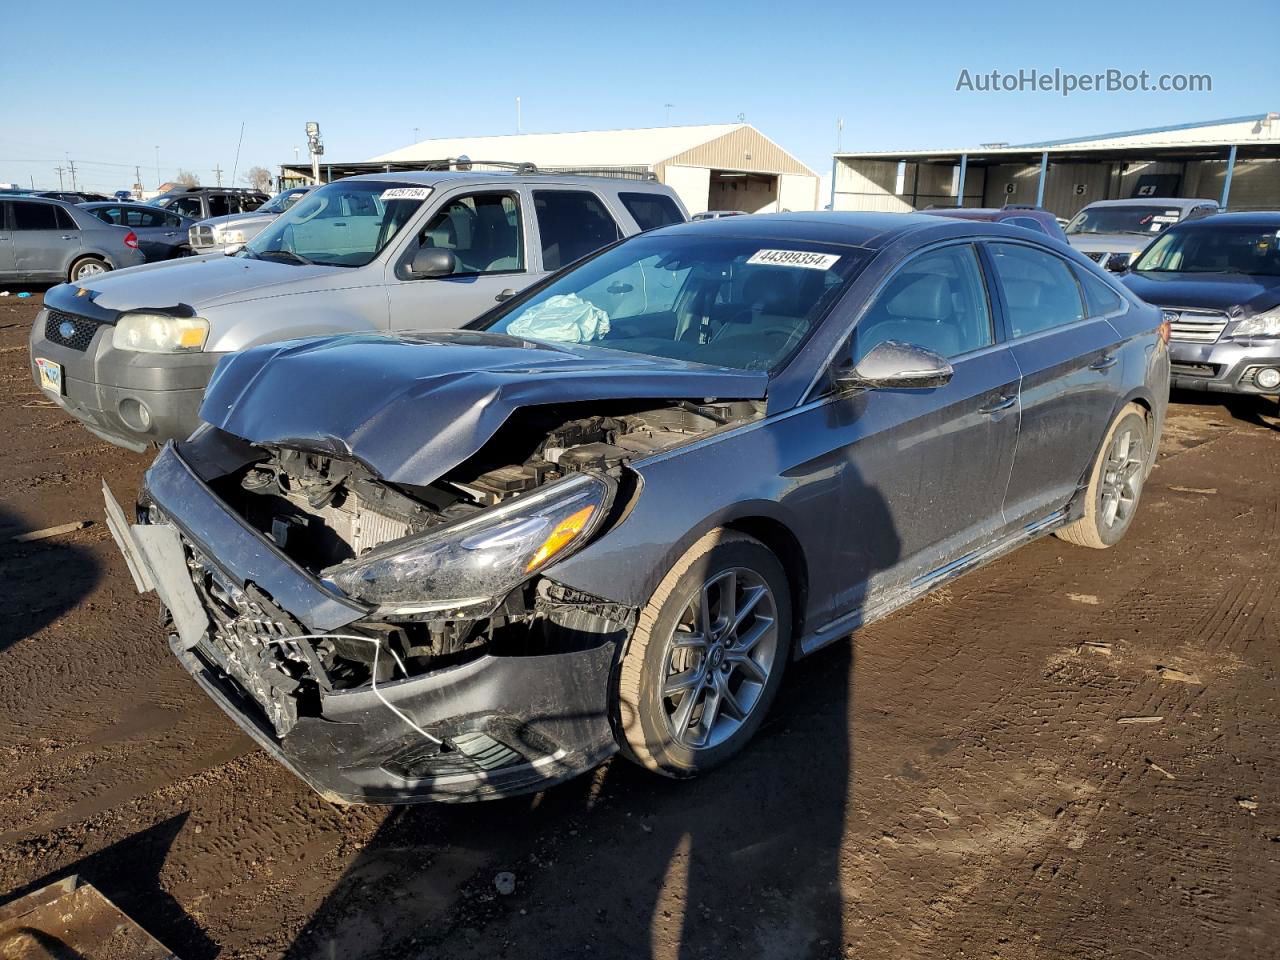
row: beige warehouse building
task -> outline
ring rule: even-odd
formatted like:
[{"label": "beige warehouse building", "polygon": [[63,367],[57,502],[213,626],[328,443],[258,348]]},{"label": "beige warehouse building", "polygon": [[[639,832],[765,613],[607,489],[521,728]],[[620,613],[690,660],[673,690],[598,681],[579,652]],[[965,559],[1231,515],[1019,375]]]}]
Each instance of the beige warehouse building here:
[{"label": "beige warehouse building", "polygon": [[477,161],[529,162],[541,169],[560,172],[583,171],[654,177],[673,188],[691,214],[709,210],[739,210],[752,213],[818,209],[820,176],[748,123],[724,124],[441,139],[430,139],[376,157],[359,167],[372,170],[389,163],[391,169],[410,169],[413,164],[462,157]]},{"label": "beige warehouse building", "polygon": [[1040,205],[1060,216],[1068,217],[1095,200],[1152,196],[1214,199],[1231,210],[1280,209],[1280,114],[1269,113],[1030,144],[998,143],[952,150],[840,152],[834,158],[832,203],[836,210],[875,210],[904,212],[938,206],[999,207],[1010,203]]}]

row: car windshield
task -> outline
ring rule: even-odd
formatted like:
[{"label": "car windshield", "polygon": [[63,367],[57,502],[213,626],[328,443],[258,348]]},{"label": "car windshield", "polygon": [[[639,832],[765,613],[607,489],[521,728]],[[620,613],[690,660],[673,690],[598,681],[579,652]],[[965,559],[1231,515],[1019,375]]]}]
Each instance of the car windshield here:
[{"label": "car windshield", "polygon": [[1158,239],[1132,268],[1138,272],[1219,273],[1234,273],[1259,276],[1280,276],[1280,231],[1277,227],[1237,226],[1220,224],[1171,231]]},{"label": "car windshield", "polygon": [[414,215],[431,191],[428,187],[377,180],[342,180],[324,186],[308,193],[248,243],[237,256],[306,264],[349,267],[365,266],[376,257]]},{"label": "car windshield", "polygon": [[564,273],[528,300],[513,307],[486,326],[488,330],[543,341],[589,344],[619,350],[718,366],[752,370],[776,370],[808,336],[866,260],[866,254],[855,248],[810,242],[756,238],[650,234],[629,240]]},{"label": "car windshield", "polygon": [[1068,225],[1065,232],[1069,235],[1092,234],[1135,234],[1149,236],[1160,232],[1180,219],[1182,211],[1172,207],[1142,205],[1138,206],[1115,206],[1087,208],[1079,212]]},{"label": "car windshield", "polygon": [[258,208],[257,212],[261,213],[280,214],[291,208],[301,197],[305,196],[307,191],[303,190],[290,190],[279,194]]}]

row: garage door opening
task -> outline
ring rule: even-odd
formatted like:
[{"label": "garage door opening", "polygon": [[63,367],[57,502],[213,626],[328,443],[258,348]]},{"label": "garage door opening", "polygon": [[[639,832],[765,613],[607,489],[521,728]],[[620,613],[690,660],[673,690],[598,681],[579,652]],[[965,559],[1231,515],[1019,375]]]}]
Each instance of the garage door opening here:
[{"label": "garage door opening", "polygon": [[730,210],[748,213],[776,212],[778,208],[778,177],[774,175],[729,171],[711,170],[707,210]]}]

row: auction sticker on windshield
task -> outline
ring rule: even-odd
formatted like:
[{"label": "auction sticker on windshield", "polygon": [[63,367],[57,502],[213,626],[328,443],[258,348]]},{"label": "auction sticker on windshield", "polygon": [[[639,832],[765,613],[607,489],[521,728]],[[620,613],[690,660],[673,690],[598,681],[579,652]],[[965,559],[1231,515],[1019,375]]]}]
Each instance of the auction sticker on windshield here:
[{"label": "auction sticker on windshield", "polygon": [[823,270],[828,270],[840,259],[839,255],[826,254],[814,252],[787,250],[764,249],[756,252],[745,262],[752,265],[774,265]]},{"label": "auction sticker on windshield", "polygon": [[380,194],[379,199],[384,202],[395,200],[426,200],[432,189],[428,187],[399,187],[385,190]]},{"label": "auction sticker on windshield", "polygon": [[36,358],[35,362],[39,372],[40,386],[61,396],[63,382],[62,367],[59,363],[42,358]]}]

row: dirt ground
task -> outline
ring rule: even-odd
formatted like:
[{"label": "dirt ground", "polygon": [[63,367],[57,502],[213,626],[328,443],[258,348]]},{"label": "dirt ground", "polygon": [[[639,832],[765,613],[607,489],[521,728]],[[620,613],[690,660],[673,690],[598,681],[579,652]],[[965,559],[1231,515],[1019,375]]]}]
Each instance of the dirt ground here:
[{"label": "dirt ground", "polygon": [[[41,296],[0,298],[0,899],[78,871],[184,959],[233,958],[786,958],[1037,958],[1274,957],[1280,949],[1280,604],[1280,435],[1273,407],[1177,402],[1135,526],[1119,548],[1096,553],[1046,538],[792,668],[780,700],[753,747],[737,761],[694,783],[666,782],[615,760],[592,775],[533,798],[459,807],[333,808],[242,737],[169,657],[151,599],[139,598],[102,522],[101,479],[130,499],[148,459],[104,444],[42,400],[28,373],[25,337]],[[83,519],[94,524],[68,536],[18,545],[12,534]],[[495,893],[497,872],[515,874],[515,893]]]}]

